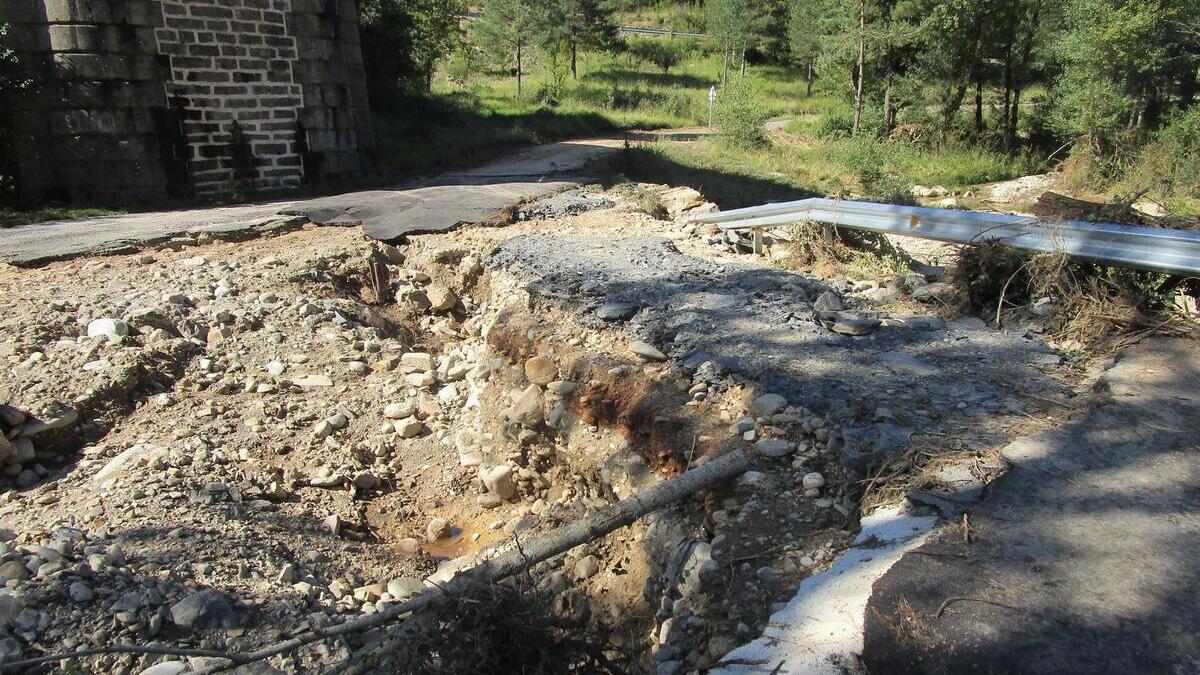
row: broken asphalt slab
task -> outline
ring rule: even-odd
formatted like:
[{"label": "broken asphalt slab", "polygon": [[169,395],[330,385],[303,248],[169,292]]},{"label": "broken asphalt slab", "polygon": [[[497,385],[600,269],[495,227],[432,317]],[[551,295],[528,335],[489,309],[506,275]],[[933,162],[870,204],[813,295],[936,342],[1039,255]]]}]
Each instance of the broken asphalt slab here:
[{"label": "broken asphalt slab", "polygon": [[1002,451],[1011,469],[992,485],[990,496],[969,513],[969,533],[959,525],[935,532],[923,546],[907,554],[877,582],[866,612],[865,664],[871,673],[1200,673],[1200,569],[1196,563],[1200,545],[1200,467],[1194,421],[1200,394],[1200,359],[1187,341],[1147,341],[1126,353],[1104,376],[1109,401],[1061,427],[1015,441]]},{"label": "broken asphalt slab", "polygon": [[207,232],[234,239],[277,227],[280,222],[293,223],[292,217],[301,216],[323,225],[361,225],[366,236],[389,242],[407,234],[445,231],[462,224],[492,220],[514,205],[573,187],[588,179],[580,174],[591,163],[617,151],[622,142],[611,139],[547,144],[516,152],[506,158],[466,171],[451,173],[382,190],[361,191],[303,201],[282,201],[249,205],[167,211],[39,223],[0,230],[0,260],[15,265],[29,266],[77,256],[119,253],[165,242],[177,236]]}]

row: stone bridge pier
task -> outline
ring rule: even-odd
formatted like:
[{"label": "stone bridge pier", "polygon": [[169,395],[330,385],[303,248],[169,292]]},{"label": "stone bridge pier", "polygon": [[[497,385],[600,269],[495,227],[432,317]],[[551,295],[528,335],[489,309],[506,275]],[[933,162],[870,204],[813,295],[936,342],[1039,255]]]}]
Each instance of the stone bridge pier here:
[{"label": "stone bridge pier", "polygon": [[178,199],[242,199],[317,186],[340,186],[360,181],[374,172],[373,142],[354,0],[3,0],[0,4],[0,23],[10,24],[6,42],[33,74],[35,87],[6,108],[17,162],[18,191],[24,201],[130,205],[146,205]]}]

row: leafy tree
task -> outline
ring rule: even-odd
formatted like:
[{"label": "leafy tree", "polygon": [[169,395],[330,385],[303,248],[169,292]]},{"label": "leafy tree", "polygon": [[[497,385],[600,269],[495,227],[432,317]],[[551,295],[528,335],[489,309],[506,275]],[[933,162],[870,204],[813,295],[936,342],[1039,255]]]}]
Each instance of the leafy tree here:
[{"label": "leafy tree", "polygon": [[14,101],[17,97],[28,96],[35,86],[27,68],[18,55],[11,47],[10,25],[0,22],[0,201],[8,201],[16,197],[16,153],[13,148],[12,127],[13,121],[8,115],[17,108]]},{"label": "leafy tree", "polygon": [[744,75],[745,51],[766,24],[766,18],[759,3],[752,0],[706,0],[707,20],[707,32],[718,41],[723,51],[722,85],[727,84],[730,59],[736,51],[740,51],[742,58],[742,66]]},{"label": "leafy tree", "polygon": [[615,0],[533,0],[543,41],[563,45],[569,50],[572,79],[578,78],[577,62],[579,48],[590,49],[610,48],[614,43],[617,33],[613,15],[617,7]]},{"label": "leafy tree", "polygon": [[985,20],[989,4],[988,0],[922,0],[913,7],[922,18],[918,26],[921,51],[912,75],[928,85],[940,119],[939,130],[944,140],[982,63],[982,50]]},{"label": "leafy tree", "polygon": [[822,49],[822,36],[827,34],[830,15],[830,4],[824,0],[794,0],[790,3],[787,22],[787,29],[789,53],[793,63],[806,71],[807,75],[806,96],[811,97],[813,84],[816,76],[816,65]]},{"label": "leafy tree", "polygon": [[1066,0],[1063,18],[1066,27],[1054,45],[1055,53],[1062,65],[1062,71],[1055,83],[1055,123],[1063,133],[1085,139],[1095,155],[1103,156],[1111,152],[1113,139],[1123,132],[1153,129],[1160,123],[1173,101],[1188,102],[1194,100],[1197,82],[1197,42],[1187,29],[1200,13],[1194,0]]},{"label": "leafy tree", "polygon": [[449,53],[461,39],[460,17],[465,10],[464,0],[361,0],[359,4],[359,18],[362,50],[372,99],[376,104],[385,106],[406,90],[429,90],[438,61]]}]

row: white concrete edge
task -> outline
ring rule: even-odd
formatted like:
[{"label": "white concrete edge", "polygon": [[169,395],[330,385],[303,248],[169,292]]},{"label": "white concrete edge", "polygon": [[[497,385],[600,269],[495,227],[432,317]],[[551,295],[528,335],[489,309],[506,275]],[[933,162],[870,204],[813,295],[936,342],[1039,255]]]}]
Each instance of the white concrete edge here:
[{"label": "white concrete edge", "polygon": [[793,598],[784,609],[772,615],[763,636],[725,655],[724,660],[762,661],[764,665],[733,665],[709,670],[711,674],[777,673],[795,675],[839,675],[844,671],[840,666],[862,650],[864,613],[874,583],[907,551],[921,544],[936,522],[936,516],[911,516],[905,506],[892,506],[879,509],[861,521],[861,531],[852,547],[838,558],[830,569],[804,580]]}]

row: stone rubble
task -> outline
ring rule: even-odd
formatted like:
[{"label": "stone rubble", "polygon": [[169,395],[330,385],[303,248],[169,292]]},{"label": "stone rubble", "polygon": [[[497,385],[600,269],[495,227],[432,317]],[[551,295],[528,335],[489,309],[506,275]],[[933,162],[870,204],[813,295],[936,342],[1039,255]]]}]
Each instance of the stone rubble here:
[{"label": "stone rubble", "polygon": [[[1022,416],[1029,401],[995,382],[1058,395],[1062,389],[1020,358],[1048,356],[1031,343],[1005,342],[986,327],[946,322],[915,305],[949,292],[922,276],[869,284],[807,277],[750,258],[742,239],[631,213],[618,195],[603,195],[609,206],[566,219],[553,237],[536,218],[501,230],[477,228],[390,245],[368,244],[349,229],[310,229],[234,245],[194,237],[152,252],[1,272],[0,332],[13,338],[0,348],[13,376],[0,383],[0,582],[0,660],[126,641],[246,649],[388,607],[444,581],[485,554],[570,522],[733,447],[754,448],[762,462],[730,485],[538,566],[532,574],[567,613],[585,615],[595,631],[616,634],[625,626],[654,625],[649,634],[620,635],[661,672],[700,672],[761,631],[771,607],[850,542],[863,473],[904,452],[915,435],[972,427],[968,441],[983,449],[1001,440],[1005,430],[984,426],[984,416]],[[197,664],[167,658],[103,655],[86,660],[84,672],[192,672]],[[331,641],[270,662],[279,672],[320,672],[356,645]],[[386,261],[397,303],[379,306],[361,264],[372,253]],[[677,189],[662,199],[673,214],[710,208],[699,194]],[[572,252],[561,264],[540,245]],[[987,349],[1013,356],[982,362]]]}]

